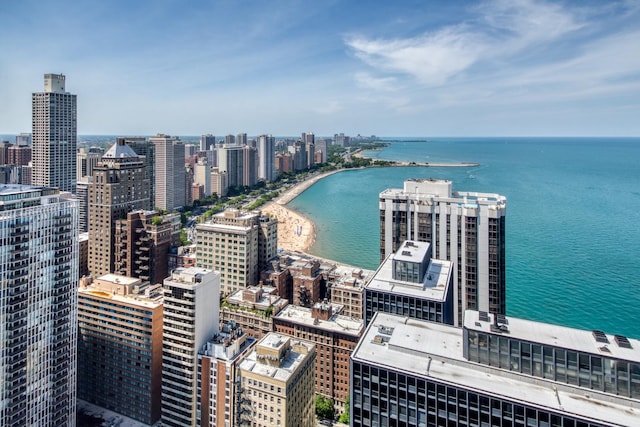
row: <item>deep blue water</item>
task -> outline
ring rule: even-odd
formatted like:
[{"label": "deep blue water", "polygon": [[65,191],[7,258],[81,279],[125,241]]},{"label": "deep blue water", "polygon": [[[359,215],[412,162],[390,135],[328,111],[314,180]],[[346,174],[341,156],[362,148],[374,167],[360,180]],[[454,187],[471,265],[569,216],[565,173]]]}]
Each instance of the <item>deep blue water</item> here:
[{"label": "deep blue water", "polygon": [[290,206],[311,218],[316,223],[317,239],[310,253],[370,269],[377,269],[379,257],[379,227],[378,194],[386,188],[402,188],[404,179],[429,177],[453,180],[454,190],[498,193],[507,196],[507,310],[509,315],[585,329],[596,329],[640,338],[640,138],[435,138],[421,141],[393,140],[388,148],[366,154],[371,157],[400,161],[433,162],[478,162],[481,166],[468,168],[405,167],[368,169],[340,172],[320,181],[291,202]]}]

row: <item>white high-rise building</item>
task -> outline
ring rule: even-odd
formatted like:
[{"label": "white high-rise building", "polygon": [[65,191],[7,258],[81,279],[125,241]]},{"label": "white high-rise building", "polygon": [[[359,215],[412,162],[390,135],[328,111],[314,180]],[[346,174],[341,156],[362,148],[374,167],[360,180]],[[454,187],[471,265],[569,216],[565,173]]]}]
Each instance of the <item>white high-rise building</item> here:
[{"label": "white high-rise building", "polygon": [[32,116],[33,164],[32,181],[33,185],[49,187],[56,187],[63,191],[75,193],[76,185],[77,116],[77,101],[76,96],[65,91],[65,76],[60,74],[44,74],[44,92],[32,93]]},{"label": "white high-rise building", "polygon": [[259,159],[258,172],[258,179],[268,181],[273,181],[276,179],[277,175],[275,167],[275,138],[271,135],[260,135],[258,138],[258,155]]},{"label": "white high-rise building", "polygon": [[75,426],[76,418],[77,293],[79,261],[78,256],[78,202],[67,193],[61,194],[58,189],[17,185],[0,185],[0,331],[0,426]]},{"label": "white high-rise building", "polygon": [[148,140],[155,145],[155,207],[163,210],[172,211],[185,205],[185,182],[186,178],[185,165],[185,150],[184,146],[179,138],[163,134],[159,134]]},{"label": "white high-rise building", "polygon": [[205,269],[192,267],[175,269],[170,277],[164,280],[163,347],[162,370],[162,425],[172,427],[196,426],[198,353],[212,336],[219,332],[219,304],[220,278],[219,273]]},{"label": "white high-rise building", "polygon": [[470,309],[505,314],[506,310],[505,233],[506,198],[498,194],[470,192],[453,192],[451,181],[431,179],[411,179],[406,181],[403,189],[388,189],[380,193],[379,203],[380,213],[380,250],[381,262],[396,251],[404,241],[430,242],[433,248],[433,258],[453,261],[454,324],[460,326],[464,309]]}]

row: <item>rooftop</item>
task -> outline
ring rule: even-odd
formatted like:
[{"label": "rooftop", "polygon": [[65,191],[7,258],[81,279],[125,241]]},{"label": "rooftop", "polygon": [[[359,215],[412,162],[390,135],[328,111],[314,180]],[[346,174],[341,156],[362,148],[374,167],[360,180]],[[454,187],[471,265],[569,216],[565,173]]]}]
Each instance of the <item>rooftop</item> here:
[{"label": "rooftop", "polygon": [[117,140],[102,156],[103,159],[111,159],[130,158],[134,158],[139,161],[139,155],[123,141],[125,140]]},{"label": "rooftop", "polygon": [[[506,317],[499,319],[498,323],[503,323],[506,327],[502,335],[523,340],[586,353],[597,354],[611,358],[625,360],[640,363],[640,340],[606,334],[600,331],[590,331],[570,328],[562,326],[537,322],[518,318]],[[470,330],[493,333],[491,327],[494,321],[494,315],[475,311],[467,310],[464,317],[464,327]],[[626,339],[630,347],[621,346],[617,343]]]},{"label": "rooftop", "polygon": [[373,290],[386,293],[392,293],[440,302],[444,302],[447,298],[448,288],[450,285],[453,265],[451,261],[432,259],[421,283],[406,282],[393,279],[393,258],[395,255],[391,254],[380,266],[373,277],[366,286],[366,290]]},{"label": "rooftop", "polygon": [[[270,377],[278,381],[285,383],[293,376],[298,368],[315,347],[313,343],[293,339],[287,336],[271,332],[263,337],[258,343],[258,346],[265,346],[275,349],[279,349],[283,346],[291,345],[290,350],[286,352],[286,356],[279,363],[277,367],[260,361],[258,357],[258,352],[256,348],[241,362],[240,369],[249,372],[266,377]],[[297,351],[300,347],[306,348],[306,352]]]},{"label": "rooftop", "polygon": [[[354,360],[421,377],[454,384],[483,393],[510,400],[525,401],[552,411],[589,415],[594,421],[609,425],[614,422],[620,425],[636,425],[640,414],[640,401],[606,394],[591,390],[568,385],[470,362],[463,358],[463,329],[455,327],[378,312],[373,319],[352,355]],[[516,322],[509,319],[509,326]],[[544,329],[540,323],[538,332]],[[544,325],[553,330],[553,325]]]},{"label": "rooftop", "polygon": [[308,326],[333,332],[338,332],[358,336],[360,335],[364,327],[364,321],[337,314],[342,310],[343,306],[332,303],[332,310],[334,314],[327,321],[316,319],[312,316],[312,310],[309,308],[297,306],[290,304],[274,317],[277,319],[282,319],[286,321]]}]

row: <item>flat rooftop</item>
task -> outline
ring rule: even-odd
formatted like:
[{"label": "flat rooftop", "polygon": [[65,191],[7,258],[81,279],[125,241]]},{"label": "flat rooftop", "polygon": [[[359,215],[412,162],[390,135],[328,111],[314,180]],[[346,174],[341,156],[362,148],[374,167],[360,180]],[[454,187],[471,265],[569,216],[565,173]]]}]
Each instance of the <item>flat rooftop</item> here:
[{"label": "flat rooftop", "polygon": [[417,263],[421,263],[424,259],[429,251],[431,245],[427,242],[423,242],[405,241],[393,256],[393,259],[400,261],[406,262]]},{"label": "flat rooftop", "polygon": [[125,305],[130,305],[137,306],[141,308],[155,309],[156,308],[163,305],[162,300],[150,299],[140,295],[129,295],[127,296],[115,294],[102,290],[93,288],[90,286],[86,288],[78,288],[78,295],[89,295],[103,299],[108,300]]},{"label": "flat rooftop", "polygon": [[[523,319],[504,316],[507,331],[499,335],[576,351],[598,355],[609,358],[625,360],[640,364],[640,341],[625,337],[631,348],[622,347],[617,343],[616,336],[599,331],[595,333],[592,331],[570,328],[562,326],[532,321]],[[466,309],[464,317],[464,327],[470,330],[491,333],[491,326],[494,320],[494,315],[487,313],[484,322],[481,318],[480,312]],[[597,341],[595,337],[596,334],[601,337],[601,341]]]},{"label": "flat rooftop", "polygon": [[624,426],[637,425],[640,414],[640,401],[611,395],[504,370],[467,361],[463,356],[463,329],[455,327],[378,312],[373,319],[352,355],[353,360],[424,378],[431,378],[435,381],[453,384],[477,392],[513,401],[521,401],[553,411],[576,414],[599,423]]},{"label": "flat rooftop", "polygon": [[397,280],[393,279],[393,257],[396,255],[390,255],[377,270],[374,276],[365,287],[368,290],[372,290],[387,293],[391,293],[440,302],[446,301],[448,291],[451,281],[450,277],[453,273],[453,266],[452,262],[444,260],[431,259],[427,270],[421,283],[416,283]]},{"label": "flat rooftop", "polygon": [[364,321],[337,314],[342,310],[343,306],[332,303],[332,310],[334,314],[330,317],[328,321],[316,319],[312,316],[312,310],[309,308],[297,306],[289,304],[274,317],[298,324],[328,331],[344,333],[356,336],[360,335],[364,326]]},{"label": "flat rooftop", "polygon": [[[263,337],[258,343],[255,349],[248,354],[240,364],[240,369],[246,371],[265,377],[269,377],[281,382],[286,383],[289,379],[296,371],[314,347],[313,343],[302,341],[283,335],[271,332]],[[256,349],[259,345],[268,346],[274,348],[284,345],[285,341],[290,343],[292,347],[283,361],[276,367],[259,361]],[[304,345],[307,349],[307,353],[298,352],[292,348],[296,345]]]},{"label": "flat rooftop", "polygon": [[[241,289],[226,297],[227,303],[238,305],[254,305],[259,309],[266,309],[273,306],[280,307],[287,305],[288,301],[275,293],[275,287],[268,286],[264,286],[261,288],[257,287],[250,287]],[[250,292],[254,294],[258,292],[262,289],[262,293],[256,302],[244,299],[244,292]]]}]

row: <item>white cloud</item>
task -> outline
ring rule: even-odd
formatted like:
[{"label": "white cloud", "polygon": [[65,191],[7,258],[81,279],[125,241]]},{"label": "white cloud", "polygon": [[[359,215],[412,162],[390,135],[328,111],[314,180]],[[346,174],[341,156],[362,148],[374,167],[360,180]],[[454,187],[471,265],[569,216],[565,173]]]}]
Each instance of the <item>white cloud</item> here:
[{"label": "white cloud", "polygon": [[[346,38],[345,42],[355,55],[369,65],[380,72],[411,76],[424,86],[436,87],[444,85],[453,80],[475,65],[482,63],[495,67],[502,61],[508,61],[515,55],[520,54],[534,45],[551,42],[566,34],[580,29],[585,25],[558,4],[525,0],[493,0],[481,4],[473,9],[476,15],[476,20],[449,26],[417,36],[401,39],[370,39],[362,36]],[[369,76],[368,81],[380,80],[384,77]],[[362,83],[361,74],[356,74],[357,83]]]},{"label": "white cloud", "polygon": [[373,89],[379,91],[392,91],[396,89],[397,85],[397,79],[394,77],[375,77],[368,73],[363,72],[355,73],[355,79],[358,86],[362,88],[369,89]]},{"label": "white cloud", "polygon": [[411,75],[424,84],[437,86],[443,84],[453,76],[470,66],[481,56],[485,49],[485,45],[472,34],[461,27],[452,27],[433,33],[414,38],[387,40],[369,40],[363,37],[356,37],[346,40],[347,45],[353,50],[355,55],[370,65],[383,71],[392,72],[397,72]]}]

